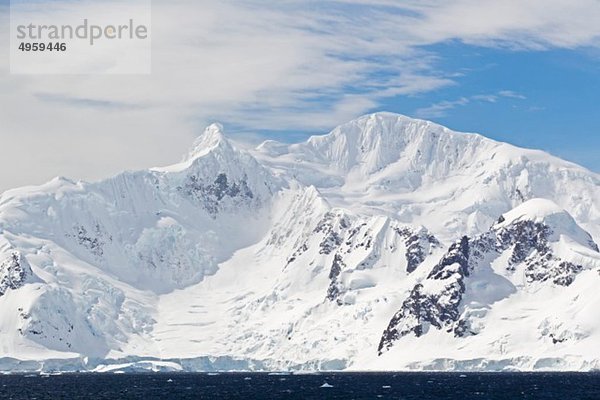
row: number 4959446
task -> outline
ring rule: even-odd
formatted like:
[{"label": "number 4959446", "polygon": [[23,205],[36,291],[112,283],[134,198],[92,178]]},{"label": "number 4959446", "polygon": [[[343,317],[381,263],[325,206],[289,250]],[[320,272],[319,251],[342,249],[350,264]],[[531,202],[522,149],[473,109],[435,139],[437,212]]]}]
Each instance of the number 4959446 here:
[{"label": "number 4959446", "polygon": [[18,49],[22,51],[31,51],[35,52],[40,51],[66,51],[66,43],[55,42],[55,43],[51,42],[47,43],[31,43],[21,42]]}]

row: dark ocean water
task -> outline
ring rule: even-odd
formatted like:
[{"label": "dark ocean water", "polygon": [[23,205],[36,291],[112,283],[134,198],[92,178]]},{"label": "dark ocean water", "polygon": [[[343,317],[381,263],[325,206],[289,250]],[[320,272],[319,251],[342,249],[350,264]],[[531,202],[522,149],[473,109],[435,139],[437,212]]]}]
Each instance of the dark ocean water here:
[{"label": "dark ocean water", "polygon": [[406,399],[457,399],[561,399],[570,400],[581,399],[600,400],[600,374],[596,373],[435,373],[326,373],[314,375],[280,375],[252,373],[193,374],[69,374],[48,377],[20,375],[0,376],[0,399],[142,399],[146,400],[157,399],[165,400],[176,399]]}]

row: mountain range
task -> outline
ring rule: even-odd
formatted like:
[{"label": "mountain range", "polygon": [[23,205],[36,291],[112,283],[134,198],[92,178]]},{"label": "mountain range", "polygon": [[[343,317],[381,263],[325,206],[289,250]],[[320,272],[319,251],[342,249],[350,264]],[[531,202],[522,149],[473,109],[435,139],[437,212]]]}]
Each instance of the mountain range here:
[{"label": "mountain range", "polygon": [[121,174],[93,183],[56,178],[46,184],[5,191],[0,198],[0,371],[61,371],[364,370],[600,370],[600,323],[595,312],[600,305],[600,175],[540,151],[520,148],[475,134],[455,132],[437,124],[392,113],[374,113],[340,126],[329,133],[294,145],[269,140],[251,150],[226,137],[220,124],[209,125],[179,164]]}]

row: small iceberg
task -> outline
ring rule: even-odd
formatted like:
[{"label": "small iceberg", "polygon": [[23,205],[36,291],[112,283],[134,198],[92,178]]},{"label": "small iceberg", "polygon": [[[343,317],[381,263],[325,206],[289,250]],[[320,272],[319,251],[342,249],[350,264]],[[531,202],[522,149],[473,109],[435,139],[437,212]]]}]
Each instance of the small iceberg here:
[{"label": "small iceberg", "polygon": [[173,382],[173,380],[169,378],[167,381],[168,382]]},{"label": "small iceberg", "polygon": [[319,387],[324,388],[333,388],[333,385],[331,385],[326,382],[324,384]]}]

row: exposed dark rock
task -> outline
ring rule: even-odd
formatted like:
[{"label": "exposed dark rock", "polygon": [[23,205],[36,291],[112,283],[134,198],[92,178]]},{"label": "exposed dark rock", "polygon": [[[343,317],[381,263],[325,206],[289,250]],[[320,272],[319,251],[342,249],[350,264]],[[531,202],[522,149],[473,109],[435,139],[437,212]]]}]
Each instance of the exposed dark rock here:
[{"label": "exposed dark rock", "polygon": [[565,338],[557,338],[552,334],[549,335],[549,336],[551,339],[553,344],[563,343],[564,342],[568,340]]},{"label": "exposed dark rock", "polygon": [[212,183],[207,183],[200,180],[194,175],[190,175],[183,186],[178,188],[186,194],[186,195],[198,201],[207,212],[214,216],[220,211],[220,205],[222,200],[226,198],[237,200],[240,202],[254,199],[254,194],[248,185],[246,177],[238,181],[231,182],[225,173],[219,173]]},{"label": "exposed dark rock", "polygon": [[[560,286],[569,286],[583,267],[560,259],[552,253],[548,242],[550,237],[553,233],[551,228],[544,224],[530,221],[517,221],[509,226],[497,230],[498,247],[503,250],[514,246],[507,269],[514,270],[517,264],[526,263],[525,274],[528,282],[541,282],[549,280]],[[593,242],[589,245],[593,248],[597,246]]]},{"label": "exposed dark rock", "polygon": [[499,229],[496,234],[499,248],[504,249],[514,246],[508,267],[512,268],[517,264],[521,263],[530,255],[533,250],[537,250],[538,254],[545,254],[549,252],[548,239],[551,233],[551,229],[547,226],[541,223],[526,220],[524,221],[518,221],[504,228]]},{"label": "exposed dark rock", "polygon": [[[415,286],[399,310],[393,317],[383,334],[378,348],[379,354],[387,350],[398,340],[408,334],[414,334],[418,337],[425,333],[430,326],[452,332],[458,337],[476,334],[471,328],[468,315],[461,318],[461,303],[465,288],[465,280],[469,278],[474,268],[497,257],[500,253],[512,249],[511,255],[506,268],[511,272],[519,265],[525,265],[525,275],[528,283],[550,281],[559,286],[568,286],[573,282],[578,273],[583,270],[583,266],[563,260],[553,254],[549,242],[553,233],[550,227],[542,223],[524,220],[515,222],[507,226],[494,227],[488,232],[473,239],[466,237],[451,245],[448,251],[433,268],[425,280]],[[428,283],[434,280],[443,281],[443,285]],[[598,248],[592,241],[591,248]],[[505,221],[501,218],[500,223]]]},{"label": "exposed dark rock", "polygon": [[405,239],[406,252],[405,256],[407,261],[407,272],[410,273],[414,272],[430,253],[431,249],[440,246],[439,241],[434,236],[430,234],[424,229],[418,230],[418,231],[407,227],[402,228],[396,228],[395,230],[399,235]]},{"label": "exposed dark rock", "polygon": [[17,250],[10,253],[9,257],[0,263],[0,296],[4,295],[9,289],[15,290],[23,286],[33,274],[29,265],[24,257]]},{"label": "exposed dark rock", "polygon": [[338,300],[338,304],[340,304],[339,297],[343,290],[342,284],[338,279],[341,273],[342,269],[346,267],[341,256],[338,254],[336,254],[333,260],[331,269],[329,274],[330,284],[328,288],[326,298],[331,301]]},{"label": "exposed dark rock", "polygon": [[308,250],[308,245],[305,243],[303,243],[292,255],[288,260],[286,266],[286,267],[290,264],[294,262],[298,257]]},{"label": "exposed dark rock", "polygon": [[320,233],[325,235],[319,245],[320,249],[318,253],[327,255],[330,254],[340,246],[343,242],[342,236],[349,227],[350,223],[345,215],[337,214],[333,212],[327,212],[314,230],[314,233]]},{"label": "exposed dark rock", "polygon": [[351,246],[352,244],[352,240],[357,233],[365,226],[366,226],[366,223],[363,223],[351,229],[349,234],[347,237],[346,244],[347,246]]},{"label": "exposed dark rock", "polygon": [[460,318],[459,305],[465,290],[464,279],[469,276],[470,270],[469,260],[470,256],[470,248],[469,239],[465,236],[458,242],[451,245],[447,253],[437,265],[432,269],[426,280],[433,280],[444,281],[443,289],[436,291],[430,291],[421,283],[415,285],[409,296],[403,303],[400,309],[392,318],[380,341],[378,349],[379,355],[387,350],[398,340],[408,334],[412,333],[419,337],[426,332],[430,325],[440,329],[449,326]]},{"label": "exposed dark rock", "polygon": [[76,226],[72,229],[76,232],[70,236],[75,238],[78,243],[87,249],[93,254],[98,257],[102,257],[104,253],[104,247],[105,243],[98,237],[88,234],[88,232],[84,226]]},{"label": "exposed dark rock", "polygon": [[471,326],[470,321],[467,317],[466,319],[459,319],[455,325],[453,332],[454,332],[455,337],[463,337],[476,335],[477,333],[471,329]]},{"label": "exposed dark rock", "polygon": [[420,321],[429,319],[434,320],[431,315],[432,311],[436,308],[434,302],[430,297],[422,293],[423,287],[421,284],[417,284],[412,290],[409,296],[403,303],[401,308],[392,318],[386,330],[384,331],[378,347],[378,351],[379,355],[390,348],[397,340],[411,332],[420,337],[423,333],[423,326]]},{"label": "exposed dark rock", "polygon": [[[441,280],[450,278],[454,274],[458,272],[462,278],[469,275],[469,238],[465,235],[460,241],[451,245],[447,253],[443,257],[439,263],[433,268],[428,277],[428,279],[432,279]],[[458,263],[458,271],[453,268],[449,268]]]},{"label": "exposed dark rock", "polygon": [[[405,227],[400,228],[394,223],[386,222],[381,232],[369,228],[364,220],[347,215],[343,211],[336,210],[325,213],[313,229],[311,234],[318,236],[318,254],[324,256],[329,256],[335,253],[332,263],[330,278],[331,282],[327,292],[326,298],[332,301],[336,301],[340,304],[340,295],[346,290],[338,279],[341,268],[346,268],[345,257],[359,251],[362,258],[359,262],[354,261],[350,271],[370,269],[377,263],[381,256],[381,243],[376,242],[379,236],[389,234],[386,230],[391,229],[403,239],[406,249],[407,271],[412,272],[430,255],[433,248],[440,246],[439,241],[424,228],[416,229]],[[297,261],[300,256],[309,250],[310,237],[306,237],[287,260],[286,267]]]},{"label": "exposed dark rock", "polygon": [[538,260],[534,258],[529,259],[526,267],[525,274],[527,281],[531,283],[536,281],[541,282],[551,280],[554,284],[562,286],[568,286],[572,284],[577,274],[583,270],[583,266],[571,263],[572,262],[563,261],[550,255],[548,259],[543,258]]}]

